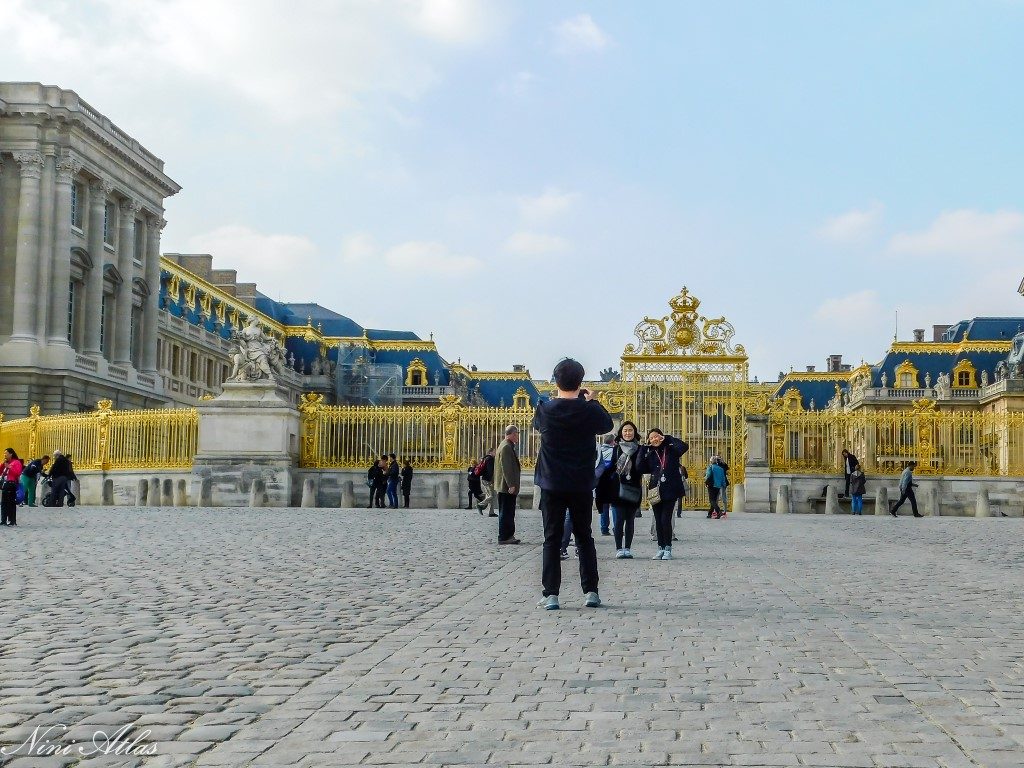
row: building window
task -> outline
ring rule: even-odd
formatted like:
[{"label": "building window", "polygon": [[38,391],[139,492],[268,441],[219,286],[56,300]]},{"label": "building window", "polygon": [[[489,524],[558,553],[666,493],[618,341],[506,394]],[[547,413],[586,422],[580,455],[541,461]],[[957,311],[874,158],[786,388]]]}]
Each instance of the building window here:
[{"label": "building window", "polygon": [[134,253],[133,257],[135,262],[140,263],[142,262],[144,254],[144,248],[145,236],[143,228],[140,221],[136,220],[135,232]]},{"label": "building window", "polygon": [[74,182],[71,187],[71,225],[81,230],[83,226],[83,203],[85,198],[84,193],[84,185],[78,182]]},{"label": "building window", "polygon": [[957,375],[957,385],[960,387],[970,387],[971,381],[971,376],[970,372],[966,371],[960,371]]},{"label": "building window", "polygon": [[74,281],[69,282],[68,306],[67,337],[69,343],[73,345],[73,335],[75,308],[75,285]]},{"label": "building window", "polygon": [[113,244],[113,232],[115,219],[114,202],[107,201],[104,207],[103,232],[103,239],[105,244]]},{"label": "building window", "polygon": [[194,352],[190,354],[189,373],[189,377],[190,381],[195,382],[198,380],[198,354]]},{"label": "building window", "polygon": [[180,348],[176,345],[172,345],[171,356],[171,374],[175,376],[179,375],[180,355]]},{"label": "building window", "polygon": [[914,388],[914,378],[913,374],[909,373],[900,374],[899,387],[908,389],[910,388]]},{"label": "building window", "polygon": [[100,318],[100,334],[99,345],[101,355],[106,356],[107,344],[106,322],[108,299],[108,295],[104,294],[101,299]]}]

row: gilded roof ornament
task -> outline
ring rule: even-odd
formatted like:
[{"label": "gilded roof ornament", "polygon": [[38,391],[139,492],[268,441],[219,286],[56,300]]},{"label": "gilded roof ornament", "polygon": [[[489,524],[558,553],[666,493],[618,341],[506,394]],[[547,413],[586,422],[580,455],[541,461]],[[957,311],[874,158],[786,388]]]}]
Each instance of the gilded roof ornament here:
[{"label": "gilded roof ornament", "polygon": [[684,286],[681,292],[669,301],[670,314],[659,319],[647,317],[636,327],[635,334],[638,343],[626,345],[624,356],[711,356],[744,355],[746,350],[740,345],[732,346],[734,327],[724,317],[708,318],[698,313],[701,302]]}]

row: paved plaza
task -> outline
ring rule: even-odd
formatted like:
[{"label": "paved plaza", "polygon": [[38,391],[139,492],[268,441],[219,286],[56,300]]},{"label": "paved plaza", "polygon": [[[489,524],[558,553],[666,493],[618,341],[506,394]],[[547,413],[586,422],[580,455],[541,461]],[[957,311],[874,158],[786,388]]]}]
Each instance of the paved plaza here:
[{"label": "paved plaza", "polygon": [[[4,765],[276,766],[417,765],[709,765],[945,768],[1024,766],[1024,634],[1022,611],[1024,520],[746,515],[718,523],[691,515],[680,522],[674,562],[656,562],[643,518],[633,561],[615,561],[610,538],[598,538],[604,608],[583,609],[574,559],[568,561],[560,612],[539,611],[539,513],[520,512],[521,547],[495,547],[495,522],[466,511],[85,509],[21,511],[18,529],[0,528],[0,743],[7,744]],[[128,727],[120,744],[147,732],[147,755],[95,754],[94,737]],[[66,747],[64,755],[27,757],[32,735]]]}]

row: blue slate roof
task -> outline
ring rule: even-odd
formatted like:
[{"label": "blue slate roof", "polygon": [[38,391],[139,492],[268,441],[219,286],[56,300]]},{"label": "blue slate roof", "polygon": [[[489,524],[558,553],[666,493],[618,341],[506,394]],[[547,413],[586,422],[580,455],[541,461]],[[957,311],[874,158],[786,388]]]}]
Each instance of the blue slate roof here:
[{"label": "blue slate roof", "polygon": [[1019,332],[1024,329],[1024,317],[981,317],[968,320],[963,320],[951,326],[945,333],[943,337],[945,341],[956,342],[962,341],[966,332],[968,340],[978,341],[989,340],[1010,340]]},{"label": "blue slate roof", "polygon": [[497,379],[473,378],[473,382],[479,384],[479,392],[488,405],[498,407],[503,401],[505,407],[512,407],[514,403],[514,396],[520,387],[524,388],[530,395],[530,404],[535,407],[540,399],[540,394],[531,380],[513,379]]},{"label": "blue slate roof", "polygon": [[925,387],[925,375],[929,373],[934,387],[940,373],[952,374],[953,369],[961,359],[967,359],[973,364],[979,377],[983,370],[988,372],[990,380],[994,380],[995,368],[998,362],[1006,358],[1007,352],[965,352],[958,354],[941,352],[895,352],[889,351],[879,365],[873,367],[872,387],[881,387],[881,374],[883,370],[887,375],[888,386],[893,387],[896,382],[895,368],[906,360],[910,361],[918,371],[918,382],[921,387]]},{"label": "blue slate roof", "polygon": [[848,391],[848,386],[844,375],[838,374],[834,379],[811,379],[791,378],[787,375],[780,382],[775,392],[775,397],[780,397],[791,388],[795,388],[800,392],[802,409],[809,410],[811,401],[813,400],[815,409],[820,410],[825,408],[830,400],[835,396],[835,387],[837,383],[842,391]]}]

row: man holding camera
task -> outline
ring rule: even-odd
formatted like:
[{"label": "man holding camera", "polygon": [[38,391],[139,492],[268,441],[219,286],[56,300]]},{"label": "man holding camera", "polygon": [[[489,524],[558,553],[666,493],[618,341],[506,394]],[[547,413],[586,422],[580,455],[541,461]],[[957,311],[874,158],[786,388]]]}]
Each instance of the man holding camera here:
[{"label": "man holding camera", "polygon": [[544,533],[542,580],[544,597],[539,605],[548,610],[558,610],[561,575],[560,550],[566,512],[568,511],[577,545],[582,589],[586,596],[586,607],[600,606],[596,549],[592,533],[592,509],[596,453],[595,436],[612,431],[612,419],[590,390],[580,388],[586,371],[576,360],[566,359],[557,364],[553,372],[558,395],[552,399],[539,404],[535,412],[533,424],[542,437],[535,473],[535,486],[540,491]]}]

